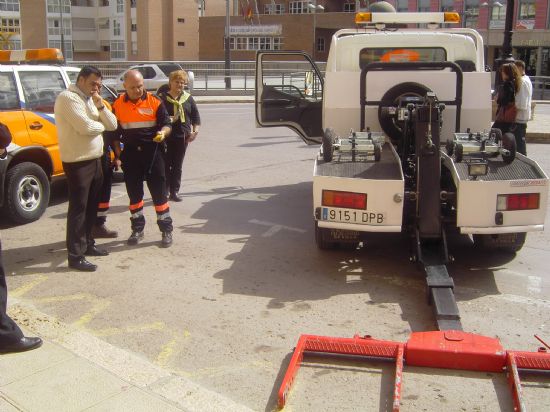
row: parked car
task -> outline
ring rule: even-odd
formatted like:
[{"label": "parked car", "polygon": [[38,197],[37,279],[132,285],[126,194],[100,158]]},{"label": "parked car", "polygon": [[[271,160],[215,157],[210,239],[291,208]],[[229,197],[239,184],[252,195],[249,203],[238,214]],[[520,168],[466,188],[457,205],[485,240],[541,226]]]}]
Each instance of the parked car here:
[{"label": "parked car", "polygon": [[[168,77],[171,72],[177,70],[183,70],[182,66],[176,63],[157,63],[155,64],[142,64],[133,66],[121,73],[114,79],[105,79],[104,83],[110,87],[118,91],[123,91],[123,77],[127,70],[137,70],[143,75],[145,88],[150,91],[156,91],[161,86],[168,83]],[[189,78],[189,82],[186,89],[193,90],[194,75],[192,71],[187,71]]]},{"label": "parked car", "polygon": [[[49,204],[51,179],[64,176],[60,157],[54,113],[54,106],[57,95],[68,87],[70,83],[75,82],[80,69],[75,67],[68,67],[55,64],[1,64],[0,69],[0,121],[8,126],[13,137],[13,141],[7,149],[9,154],[6,159],[0,162],[0,204],[3,208],[3,214],[15,223],[27,223],[39,219]],[[117,95],[105,86],[101,91],[102,98],[112,103]],[[1,62],[12,62],[7,60],[0,56]],[[52,51],[56,49],[39,49]],[[50,55],[44,51],[45,57]]]}]

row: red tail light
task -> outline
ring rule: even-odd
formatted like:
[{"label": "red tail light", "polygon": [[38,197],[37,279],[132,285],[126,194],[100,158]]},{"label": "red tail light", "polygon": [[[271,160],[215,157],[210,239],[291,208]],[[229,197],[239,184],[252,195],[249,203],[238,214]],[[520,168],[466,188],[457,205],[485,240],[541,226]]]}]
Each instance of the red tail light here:
[{"label": "red tail light", "polygon": [[498,195],[497,200],[497,210],[500,211],[527,210],[539,209],[540,203],[540,193],[522,193],[520,194],[516,194]]},{"label": "red tail light", "polygon": [[365,210],[367,206],[367,194],[363,193],[345,192],[341,191],[323,190],[322,195],[322,205],[324,206],[345,208]]}]

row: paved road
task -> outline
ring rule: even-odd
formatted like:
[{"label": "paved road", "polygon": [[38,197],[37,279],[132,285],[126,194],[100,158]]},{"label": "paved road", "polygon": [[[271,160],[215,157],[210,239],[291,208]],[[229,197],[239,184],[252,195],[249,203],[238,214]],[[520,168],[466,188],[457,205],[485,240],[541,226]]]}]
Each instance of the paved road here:
[{"label": "paved road", "polygon": [[[184,202],[170,205],[176,228],[173,248],[161,249],[150,198],[146,198],[146,242],[131,248],[124,243],[129,231],[128,203],[122,183],[113,187],[113,206],[107,223],[122,234],[118,240],[100,242],[111,251],[111,256],[93,259],[101,269],[93,274],[68,271],[64,243],[66,200],[63,184],[56,187],[53,204],[39,222],[19,227],[2,226],[2,236],[11,297],[46,314],[38,319],[21,310],[13,315],[30,330],[68,325],[148,362],[255,411],[271,411],[275,406],[276,392],[295,343],[301,333],[348,337],[357,333],[404,342],[412,331],[431,330],[434,326],[430,308],[425,304],[424,277],[407,259],[408,244],[400,235],[381,235],[357,251],[320,252],[314,245],[311,212],[311,183],[312,159],[317,149],[303,145],[292,132],[282,128],[255,129],[251,104],[200,105],[204,125],[197,141],[191,144],[185,164]],[[550,279],[546,265],[550,254],[550,234],[544,232],[529,235],[526,246],[516,257],[476,254],[467,238],[452,239],[450,247],[457,260],[449,269],[457,285],[458,303],[466,330],[500,338],[506,349],[537,349],[534,332],[550,341]],[[316,362],[301,369],[287,411],[346,411],[391,409],[392,367],[348,362],[335,365]],[[409,370],[404,376],[403,410],[485,410],[512,410],[504,376],[492,374],[455,373],[427,370]],[[550,392],[547,384],[525,387],[529,410],[550,410]],[[527,150],[550,171],[550,145],[530,144]],[[101,366],[109,368],[111,360],[101,359]]]}]

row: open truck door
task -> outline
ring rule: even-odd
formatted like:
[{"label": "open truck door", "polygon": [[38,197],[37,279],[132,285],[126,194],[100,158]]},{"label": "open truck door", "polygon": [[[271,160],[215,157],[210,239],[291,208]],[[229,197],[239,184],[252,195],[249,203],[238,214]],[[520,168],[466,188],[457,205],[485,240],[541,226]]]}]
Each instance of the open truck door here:
[{"label": "open truck door", "polygon": [[256,58],[256,81],[255,104],[256,126],[261,127],[272,127],[287,126],[299,134],[306,144],[320,144],[322,140],[322,113],[323,79],[318,68],[308,55],[302,52],[266,52],[258,51]]}]

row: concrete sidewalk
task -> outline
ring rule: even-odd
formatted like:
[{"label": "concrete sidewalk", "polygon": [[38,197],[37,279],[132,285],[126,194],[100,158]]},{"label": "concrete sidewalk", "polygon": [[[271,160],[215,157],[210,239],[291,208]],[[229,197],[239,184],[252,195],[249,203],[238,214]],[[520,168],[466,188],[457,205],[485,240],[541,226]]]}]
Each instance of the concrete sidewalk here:
[{"label": "concrete sidewalk", "polygon": [[32,351],[15,354],[0,355],[0,412],[27,411],[31,412],[120,411],[136,412],[215,411],[251,411],[247,407],[194,383],[185,377],[176,375],[135,354],[117,348],[80,329],[66,325],[26,304],[10,298],[9,314],[21,326],[27,336],[41,336],[45,342],[42,347]]}]

